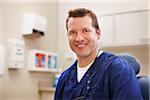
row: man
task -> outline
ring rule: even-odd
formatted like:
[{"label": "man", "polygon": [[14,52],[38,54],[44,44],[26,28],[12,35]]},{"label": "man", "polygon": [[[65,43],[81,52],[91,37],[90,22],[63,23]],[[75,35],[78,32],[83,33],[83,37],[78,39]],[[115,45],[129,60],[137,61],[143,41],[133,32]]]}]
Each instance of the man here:
[{"label": "man", "polygon": [[100,39],[101,33],[98,24],[96,16],[93,12],[87,9],[82,8],[78,8],[70,11],[68,17],[66,21],[66,25],[69,43],[71,49],[76,53],[77,59],[77,60],[70,68],[63,72],[59,79],[55,94],[55,100],[110,100],[143,100],[141,94],[139,85],[134,72],[131,66],[124,60],[109,53],[99,50],[98,41]]}]

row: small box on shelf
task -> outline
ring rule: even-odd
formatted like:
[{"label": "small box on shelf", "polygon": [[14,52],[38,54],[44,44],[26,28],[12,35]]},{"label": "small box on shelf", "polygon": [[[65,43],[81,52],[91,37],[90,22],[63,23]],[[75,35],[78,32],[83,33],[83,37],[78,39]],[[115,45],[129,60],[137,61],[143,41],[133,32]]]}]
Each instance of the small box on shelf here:
[{"label": "small box on shelf", "polygon": [[29,71],[46,72],[57,72],[58,70],[58,58],[57,54],[48,52],[47,51],[35,50],[30,50],[29,52],[28,59],[28,63]]}]

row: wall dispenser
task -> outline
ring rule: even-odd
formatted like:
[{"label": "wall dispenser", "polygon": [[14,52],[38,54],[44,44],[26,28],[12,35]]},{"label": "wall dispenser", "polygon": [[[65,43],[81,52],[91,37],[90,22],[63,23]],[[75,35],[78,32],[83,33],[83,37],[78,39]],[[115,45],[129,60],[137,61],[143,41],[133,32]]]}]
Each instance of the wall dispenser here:
[{"label": "wall dispenser", "polygon": [[9,39],[8,42],[8,59],[9,63],[8,61],[9,67],[8,65],[9,69],[12,68],[10,69],[15,69],[22,68],[24,65],[24,50],[25,42],[23,40],[15,39]]},{"label": "wall dispenser", "polygon": [[31,14],[25,14],[23,17],[23,31],[22,35],[25,37],[32,39],[38,38],[42,36],[44,36],[45,32],[46,34],[47,24],[47,19],[44,17],[33,13]]}]

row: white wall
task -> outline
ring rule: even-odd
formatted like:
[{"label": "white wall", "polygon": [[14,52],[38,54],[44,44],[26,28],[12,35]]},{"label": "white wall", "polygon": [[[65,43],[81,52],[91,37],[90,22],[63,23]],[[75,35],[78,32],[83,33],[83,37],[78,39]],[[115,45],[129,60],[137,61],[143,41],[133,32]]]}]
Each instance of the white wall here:
[{"label": "white wall", "polygon": [[2,4],[0,2],[0,44],[2,41],[2,33],[3,33],[2,28],[3,24],[2,26],[3,23],[3,21],[2,17],[3,19],[2,12]]},{"label": "white wall", "polygon": [[[2,43],[3,37],[2,39],[3,35],[2,32],[3,34],[2,28],[3,24],[3,20],[2,17],[3,19],[2,14],[3,16],[2,11],[2,4],[0,2],[0,46]],[[1,75],[0,77],[0,100],[2,98],[3,94],[3,79]]]},{"label": "white wall", "polygon": [[[25,40],[26,45],[25,46],[25,65],[22,69],[14,70],[8,69],[8,58],[6,53],[6,67],[4,73],[0,78],[0,100],[39,100],[38,87],[38,81],[43,80],[48,80],[52,81],[53,78],[51,73],[31,72],[28,71],[27,60],[27,55],[29,50],[34,48],[35,49],[46,50],[52,52],[57,52],[57,46],[56,48],[57,42],[57,28],[58,22],[57,18],[58,14],[57,15],[58,10],[57,3],[55,2],[28,2],[5,2],[4,4],[3,2],[2,13],[1,11],[1,5],[0,8],[0,15],[2,14],[3,18],[3,34],[2,32],[3,37],[3,41],[7,50],[7,52],[9,51],[7,48],[7,40],[11,38],[16,38],[20,39]],[[23,15],[27,13],[35,13],[40,15],[46,17],[48,21],[47,32],[46,32],[44,37],[40,37],[42,38],[36,40],[32,40],[24,39],[21,34],[22,32]],[[51,86],[53,85],[51,81]],[[1,17],[0,16],[0,21],[1,21]]]}]

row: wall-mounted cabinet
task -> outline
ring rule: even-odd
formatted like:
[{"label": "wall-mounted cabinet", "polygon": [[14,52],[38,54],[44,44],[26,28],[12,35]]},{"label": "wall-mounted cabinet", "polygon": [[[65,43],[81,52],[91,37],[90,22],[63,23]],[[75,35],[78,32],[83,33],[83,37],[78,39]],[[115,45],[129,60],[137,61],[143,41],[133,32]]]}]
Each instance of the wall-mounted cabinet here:
[{"label": "wall-mounted cabinet", "polygon": [[115,22],[116,22],[115,26],[116,24],[116,42],[120,44],[122,43],[125,44],[130,44],[139,43],[139,45],[142,41],[141,40],[147,37],[148,33],[148,12],[144,11],[145,12],[136,12],[124,14],[118,15],[116,15],[115,20],[116,18]]},{"label": "wall-mounted cabinet", "polygon": [[138,10],[140,11],[136,11],[124,12],[112,14],[104,15],[100,17],[100,26],[102,31],[102,35],[101,44],[103,47],[126,46],[139,45],[143,45],[148,44],[148,41],[145,40],[148,40],[148,14],[150,11],[146,10]]}]

